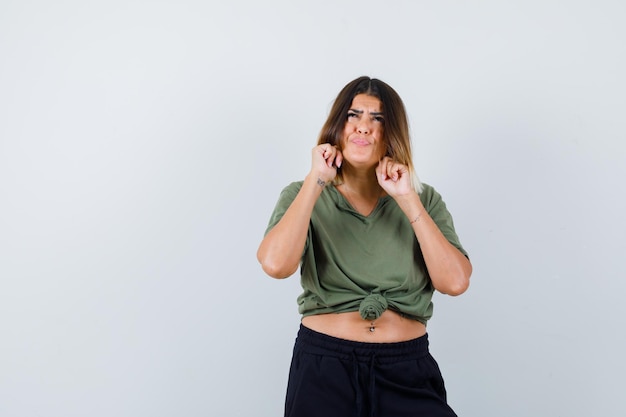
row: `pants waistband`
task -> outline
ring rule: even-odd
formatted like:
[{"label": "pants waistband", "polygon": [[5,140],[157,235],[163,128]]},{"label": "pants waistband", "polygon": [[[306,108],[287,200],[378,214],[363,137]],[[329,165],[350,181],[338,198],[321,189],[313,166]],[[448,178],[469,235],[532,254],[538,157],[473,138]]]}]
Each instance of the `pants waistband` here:
[{"label": "pants waistband", "polygon": [[343,358],[352,358],[356,357],[361,360],[367,360],[374,355],[379,363],[387,363],[415,359],[422,357],[429,354],[429,349],[428,334],[408,341],[389,343],[373,343],[352,341],[339,338],[320,333],[301,325],[296,340],[296,347],[304,350],[310,353],[314,353],[333,356]]}]

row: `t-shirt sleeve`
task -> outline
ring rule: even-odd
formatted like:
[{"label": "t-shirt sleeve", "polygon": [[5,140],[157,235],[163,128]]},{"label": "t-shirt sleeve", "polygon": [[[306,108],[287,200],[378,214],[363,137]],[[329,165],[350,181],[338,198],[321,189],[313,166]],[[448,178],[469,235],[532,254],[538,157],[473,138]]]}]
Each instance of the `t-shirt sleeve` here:
[{"label": "t-shirt sleeve", "polygon": [[443,234],[451,244],[461,251],[465,256],[469,258],[468,254],[462,246],[454,227],[452,216],[448,210],[440,194],[431,186],[424,184],[425,188],[420,196],[425,207],[431,217],[435,222]]},{"label": "t-shirt sleeve", "polygon": [[265,231],[265,235],[280,221],[287,210],[290,206],[300,190],[302,186],[302,182],[294,182],[285,187],[280,194],[277,202],[271,216],[267,227]]}]

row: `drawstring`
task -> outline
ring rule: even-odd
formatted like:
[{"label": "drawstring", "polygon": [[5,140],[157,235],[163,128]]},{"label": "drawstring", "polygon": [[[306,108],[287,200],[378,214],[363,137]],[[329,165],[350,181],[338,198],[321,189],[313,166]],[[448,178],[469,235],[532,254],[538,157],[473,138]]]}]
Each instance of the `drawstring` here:
[{"label": "drawstring", "polygon": [[375,379],[376,381],[375,368],[376,355],[377,354],[373,353],[370,359],[370,371],[369,375],[370,383],[370,388],[369,392],[370,400],[370,417],[375,417],[375,412],[377,405],[375,387]]},{"label": "drawstring", "polygon": [[[370,358],[369,369],[369,391],[370,413],[370,417],[375,417],[377,405],[375,388],[376,384],[375,366],[376,362],[376,353],[373,353]],[[354,373],[354,381],[356,396],[356,417],[362,417],[362,412],[363,396],[359,379],[359,363],[355,350],[352,354]]]},{"label": "drawstring", "polygon": [[362,394],[359,381],[359,365],[357,356],[355,351],[352,351],[353,364],[354,372],[354,381],[356,396],[356,417],[362,417],[361,414],[362,398]]}]

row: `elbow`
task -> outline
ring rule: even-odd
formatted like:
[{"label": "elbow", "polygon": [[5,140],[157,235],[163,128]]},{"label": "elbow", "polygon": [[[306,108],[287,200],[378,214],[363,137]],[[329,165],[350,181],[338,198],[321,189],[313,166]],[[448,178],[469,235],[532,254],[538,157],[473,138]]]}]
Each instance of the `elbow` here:
[{"label": "elbow", "polygon": [[471,264],[468,264],[468,267],[460,271],[458,271],[452,279],[446,281],[446,284],[441,286],[443,288],[435,288],[440,292],[447,295],[454,296],[458,296],[466,292],[469,287],[470,283],[470,278],[472,270]]},{"label": "elbow", "polygon": [[282,279],[287,278],[294,274],[297,268],[295,269],[289,269],[282,267],[266,263],[261,263],[261,266],[264,272],[269,276],[276,279]]},{"label": "elbow", "polygon": [[444,289],[441,292],[447,295],[453,296],[457,296],[461,295],[466,292],[469,287],[469,276],[465,279],[460,279],[449,285]]},{"label": "elbow", "polygon": [[263,257],[258,254],[257,253],[257,257],[263,271],[269,276],[276,279],[282,279],[287,278],[294,274],[297,269],[297,264],[295,267],[286,265],[275,260],[270,259],[267,257]]},{"label": "elbow", "polygon": [[452,296],[458,296],[466,292],[469,287],[470,283],[470,279],[473,269],[472,265],[467,257],[463,257],[464,261],[460,269],[457,273],[457,278],[453,281],[453,285],[452,285],[448,294]]}]

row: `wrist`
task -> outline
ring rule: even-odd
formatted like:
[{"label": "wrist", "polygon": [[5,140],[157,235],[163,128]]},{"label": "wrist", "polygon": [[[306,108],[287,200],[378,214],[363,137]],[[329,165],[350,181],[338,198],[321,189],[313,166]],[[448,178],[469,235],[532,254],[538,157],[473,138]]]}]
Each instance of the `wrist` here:
[{"label": "wrist", "polygon": [[417,207],[423,210],[423,205],[418,194],[413,190],[406,194],[398,195],[394,196],[394,199],[404,212],[413,207]]},{"label": "wrist", "polygon": [[411,221],[410,219],[410,224],[412,225],[421,221],[422,217],[422,216],[425,212],[425,210],[421,210],[415,217],[413,217]]},{"label": "wrist", "polygon": [[419,221],[422,216],[426,213],[426,211],[423,205],[419,196],[415,191],[411,193],[406,195],[396,197],[396,201],[398,205],[410,221],[412,225],[413,224]]},{"label": "wrist", "polygon": [[305,179],[305,183],[309,183],[310,187],[320,191],[324,189],[324,188],[331,182],[326,180],[321,176],[314,173],[310,173]]},{"label": "wrist", "polygon": [[334,174],[329,177],[329,172],[321,172],[317,170],[312,170],[308,173],[307,177],[311,178],[322,187],[326,186],[332,182],[334,178]]}]

